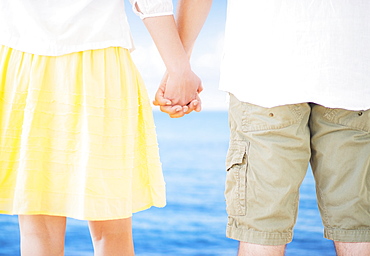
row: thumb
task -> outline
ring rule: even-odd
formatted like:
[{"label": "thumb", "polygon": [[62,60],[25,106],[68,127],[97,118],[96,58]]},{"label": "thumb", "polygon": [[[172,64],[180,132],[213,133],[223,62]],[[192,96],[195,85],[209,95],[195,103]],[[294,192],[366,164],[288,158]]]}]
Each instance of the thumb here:
[{"label": "thumb", "polygon": [[164,97],[164,90],[163,86],[160,86],[157,91],[155,95],[155,100],[154,98],[153,104],[156,106],[165,106],[172,105],[172,102]]}]

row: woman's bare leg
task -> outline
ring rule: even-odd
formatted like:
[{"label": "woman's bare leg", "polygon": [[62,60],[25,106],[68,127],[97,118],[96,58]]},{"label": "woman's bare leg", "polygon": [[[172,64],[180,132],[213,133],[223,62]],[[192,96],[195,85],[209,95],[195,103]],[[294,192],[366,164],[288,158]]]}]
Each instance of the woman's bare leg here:
[{"label": "woman's bare leg", "polygon": [[21,256],[64,256],[64,247],[66,224],[66,218],[64,217],[53,216],[43,215],[20,215],[19,219],[21,242]]},{"label": "woman's bare leg", "polygon": [[134,256],[134,249],[132,235],[132,227],[131,218],[126,219],[122,219],[102,221],[89,221],[90,231],[94,247],[94,256]]}]

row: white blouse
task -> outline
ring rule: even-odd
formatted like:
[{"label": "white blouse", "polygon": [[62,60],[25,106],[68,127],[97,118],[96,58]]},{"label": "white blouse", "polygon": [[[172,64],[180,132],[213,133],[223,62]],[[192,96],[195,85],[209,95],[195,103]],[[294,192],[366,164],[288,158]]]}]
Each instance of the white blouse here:
[{"label": "white blouse", "polygon": [[221,77],[220,88],[235,95],[239,100],[266,107],[288,104],[307,102],[314,102],[328,107],[355,110],[370,109],[370,0],[316,0],[312,1],[300,0],[260,0],[256,1],[236,0],[228,0],[228,8],[226,26],[224,52],[221,68]]},{"label": "white blouse", "polygon": [[[0,0],[0,44],[22,51],[40,55],[55,56],[86,50],[95,49],[99,49],[114,46],[126,48],[131,50],[134,48],[131,36],[131,34],[124,7],[124,0]],[[147,17],[169,15],[173,14],[172,0],[130,0],[134,11],[137,14],[143,19]],[[140,8],[140,12],[136,9],[136,5]]]}]

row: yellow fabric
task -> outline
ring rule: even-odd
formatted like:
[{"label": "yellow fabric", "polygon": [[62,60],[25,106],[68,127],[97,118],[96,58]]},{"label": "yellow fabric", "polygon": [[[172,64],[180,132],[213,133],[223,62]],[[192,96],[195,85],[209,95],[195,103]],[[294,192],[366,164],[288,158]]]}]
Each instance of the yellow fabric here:
[{"label": "yellow fabric", "polygon": [[160,164],[154,123],[150,104],[144,84],[133,63],[128,50],[116,47],[79,52],[55,57],[35,55],[18,51],[4,46],[0,46],[0,213],[11,214],[45,214],[91,220],[103,220],[130,217],[132,213],[154,206],[161,207],[165,206],[165,187]]}]

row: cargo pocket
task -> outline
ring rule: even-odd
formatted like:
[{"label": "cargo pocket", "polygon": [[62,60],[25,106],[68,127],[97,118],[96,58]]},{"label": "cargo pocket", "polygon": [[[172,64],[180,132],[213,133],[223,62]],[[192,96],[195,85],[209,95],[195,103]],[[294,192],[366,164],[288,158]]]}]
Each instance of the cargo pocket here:
[{"label": "cargo pocket", "polygon": [[235,216],[242,216],[246,214],[246,186],[247,164],[248,166],[247,157],[247,147],[240,145],[231,145],[228,151],[228,154],[226,160],[226,167],[227,173],[225,190],[226,206],[227,214]]}]

